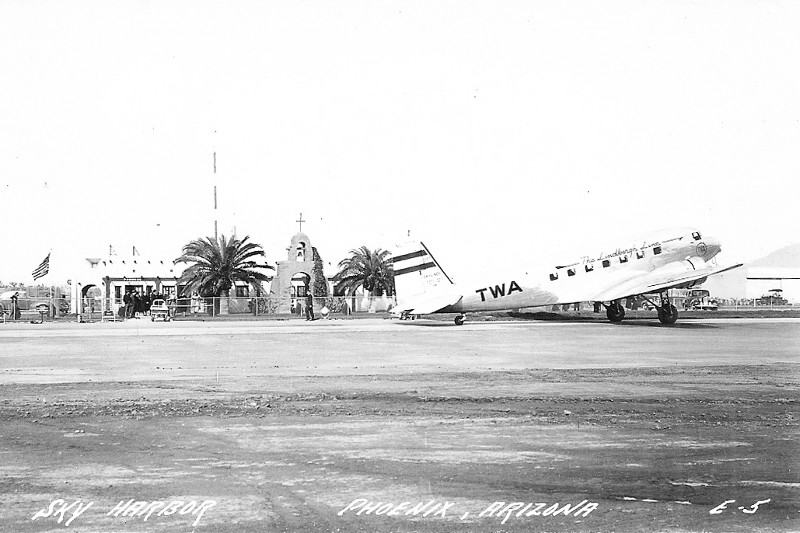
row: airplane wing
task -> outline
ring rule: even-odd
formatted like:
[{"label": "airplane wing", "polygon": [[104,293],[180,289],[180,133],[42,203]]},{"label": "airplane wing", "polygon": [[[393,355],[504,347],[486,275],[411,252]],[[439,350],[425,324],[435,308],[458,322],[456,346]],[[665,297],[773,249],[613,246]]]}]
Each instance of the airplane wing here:
[{"label": "airplane wing", "polygon": [[393,313],[406,313],[416,315],[422,315],[435,313],[451,305],[455,305],[461,300],[463,296],[459,294],[443,293],[437,294],[421,294],[399,302],[393,309]]},{"label": "airplane wing", "polygon": [[742,266],[742,264],[724,267],[708,267],[696,270],[685,262],[677,262],[668,264],[645,274],[624,281],[607,288],[593,295],[584,301],[610,301],[636,295],[657,292],[668,289],[673,288]]}]

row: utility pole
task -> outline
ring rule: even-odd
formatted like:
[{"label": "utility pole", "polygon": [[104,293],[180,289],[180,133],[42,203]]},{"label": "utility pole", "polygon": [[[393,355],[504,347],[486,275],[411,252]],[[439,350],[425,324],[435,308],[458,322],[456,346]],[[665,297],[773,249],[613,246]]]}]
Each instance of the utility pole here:
[{"label": "utility pole", "polygon": [[[215,183],[213,188],[214,198],[214,229],[215,241],[219,240],[218,239],[218,232],[217,209],[217,188]],[[216,152],[213,152],[213,165],[214,179],[216,182]]]}]

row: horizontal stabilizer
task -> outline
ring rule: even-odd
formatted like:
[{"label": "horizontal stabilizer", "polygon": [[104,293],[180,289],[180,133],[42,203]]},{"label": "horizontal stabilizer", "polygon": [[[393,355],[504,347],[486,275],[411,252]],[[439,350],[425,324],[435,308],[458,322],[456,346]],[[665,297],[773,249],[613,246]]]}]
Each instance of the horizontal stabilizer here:
[{"label": "horizontal stabilizer", "polygon": [[442,310],[449,306],[458,304],[463,297],[458,294],[422,294],[409,299],[405,301],[401,300],[393,309],[393,312],[397,314],[403,313],[417,315],[433,314]]}]

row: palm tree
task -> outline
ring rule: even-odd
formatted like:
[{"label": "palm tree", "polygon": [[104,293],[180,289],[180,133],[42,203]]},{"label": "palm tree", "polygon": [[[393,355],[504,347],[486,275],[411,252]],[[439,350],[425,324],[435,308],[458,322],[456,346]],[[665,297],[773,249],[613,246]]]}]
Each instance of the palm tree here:
[{"label": "palm tree", "polygon": [[360,286],[372,296],[392,295],[394,291],[394,279],[393,266],[388,251],[376,248],[374,252],[363,246],[358,249],[350,250],[350,257],[346,258],[339,262],[339,272],[334,276],[337,292],[345,292],[351,296]]},{"label": "palm tree", "polygon": [[[248,241],[249,236],[239,239],[235,236],[229,239],[222,235],[217,239],[211,237],[201,238],[184,245],[181,256],[174,260],[175,263],[183,262],[192,264],[183,273],[177,283],[184,284],[189,293],[196,291],[202,296],[222,297],[225,304],[230,290],[236,281],[246,282],[256,288],[260,287],[260,282],[269,280],[269,277],[258,269],[275,269],[267,264],[258,264],[254,259],[265,255],[261,246]],[[220,308],[220,314],[227,314],[227,304]]]}]

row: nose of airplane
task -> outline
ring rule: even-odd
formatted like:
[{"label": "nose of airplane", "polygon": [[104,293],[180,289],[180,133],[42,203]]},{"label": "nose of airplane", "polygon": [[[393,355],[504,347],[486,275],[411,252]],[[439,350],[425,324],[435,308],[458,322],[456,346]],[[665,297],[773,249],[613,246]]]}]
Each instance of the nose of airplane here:
[{"label": "nose of airplane", "polygon": [[706,261],[712,258],[718,254],[721,250],[721,244],[719,240],[713,237],[707,237],[704,241],[706,247],[706,251],[702,255]]}]

